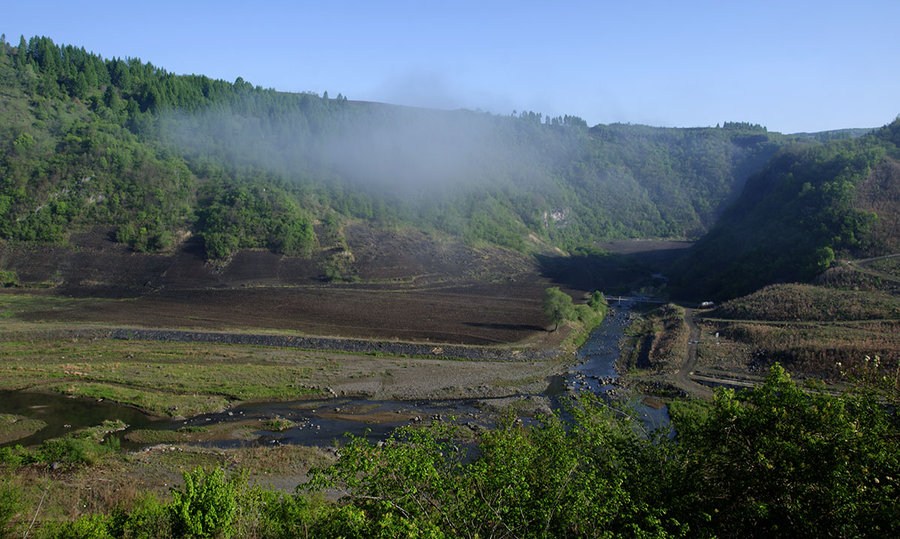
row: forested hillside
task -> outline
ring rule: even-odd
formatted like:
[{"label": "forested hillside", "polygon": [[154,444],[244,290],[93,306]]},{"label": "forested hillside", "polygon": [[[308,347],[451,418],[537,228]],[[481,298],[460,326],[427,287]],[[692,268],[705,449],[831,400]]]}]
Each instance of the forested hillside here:
[{"label": "forested hillside", "polygon": [[779,282],[805,282],[829,268],[836,257],[877,256],[896,252],[900,245],[900,197],[900,170],[899,159],[900,123],[899,119],[869,135],[853,140],[844,140],[813,147],[788,147],[771,160],[761,172],[750,179],[738,201],[724,213],[720,221],[695,247],[692,253],[677,272],[683,292],[722,299],[746,294],[767,284]]},{"label": "forested hillside", "polygon": [[65,243],[70,232],[99,225],[110,227],[114,239],[142,252],[169,249],[192,236],[201,240],[208,258],[225,258],[237,249],[258,247],[300,255],[317,246],[315,223],[361,219],[380,224],[411,226],[456,235],[471,243],[488,242],[528,252],[540,244],[572,249],[606,239],[645,237],[697,238],[707,230],[752,174],[791,139],[745,123],[726,123],[722,128],[666,129],[627,125],[589,126],[574,116],[552,118],[531,112],[502,116],[470,111],[434,111],[351,101],[341,95],[288,94],[261,88],[239,79],[232,83],[195,75],[176,75],[137,59],[105,59],[74,46],[58,46],[45,37],[0,44],[0,239]]}]

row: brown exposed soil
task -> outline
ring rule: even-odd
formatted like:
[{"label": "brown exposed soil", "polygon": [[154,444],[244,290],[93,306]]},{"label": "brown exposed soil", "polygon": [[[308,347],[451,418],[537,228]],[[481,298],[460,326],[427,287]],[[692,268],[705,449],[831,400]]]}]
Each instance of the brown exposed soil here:
[{"label": "brown exposed soil", "polygon": [[330,335],[360,338],[404,340],[467,344],[493,344],[514,342],[541,337],[546,333],[539,299],[544,290],[539,286],[499,287],[492,290],[494,295],[484,295],[485,290],[477,287],[464,287],[451,290],[386,290],[382,288],[324,286],[320,287],[301,287],[162,291],[131,300],[120,300],[98,304],[77,304],[69,308],[26,313],[20,317],[27,321],[96,323],[140,327],[190,328],[218,330],[240,329],[244,331],[254,329],[278,330],[313,335]]},{"label": "brown exposed soil", "polygon": [[[67,246],[0,244],[0,267],[16,271],[20,282],[49,287],[37,293],[81,297],[108,297],[114,301],[77,303],[65,308],[24,313],[19,318],[27,322],[87,323],[118,327],[179,328],[225,331],[269,330],[314,335],[459,344],[529,343],[540,347],[557,345],[563,335],[545,330],[550,326],[540,309],[544,289],[551,284],[533,258],[499,248],[473,248],[454,241],[408,230],[394,231],[353,224],[344,230],[359,281],[352,283],[327,283],[322,279],[324,252],[308,258],[288,257],[261,250],[240,252],[220,267],[203,261],[198,244],[190,239],[175,252],[160,254],[137,254],[109,240],[109,230],[98,229],[89,233],[73,234]],[[577,298],[588,290],[569,290]]]}]

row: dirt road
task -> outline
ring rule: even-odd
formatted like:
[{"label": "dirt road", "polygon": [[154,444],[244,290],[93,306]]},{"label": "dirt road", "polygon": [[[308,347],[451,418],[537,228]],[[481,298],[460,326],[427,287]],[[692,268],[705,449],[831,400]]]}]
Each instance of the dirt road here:
[{"label": "dirt road", "polygon": [[713,393],[711,389],[692,380],[691,376],[696,368],[697,362],[697,349],[701,334],[699,328],[693,319],[694,309],[685,308],[685,320],[690,330],[688,345],[683,365],[675,376],[673,381],[677,386],[693,395],[708,398],[712,397]]}]

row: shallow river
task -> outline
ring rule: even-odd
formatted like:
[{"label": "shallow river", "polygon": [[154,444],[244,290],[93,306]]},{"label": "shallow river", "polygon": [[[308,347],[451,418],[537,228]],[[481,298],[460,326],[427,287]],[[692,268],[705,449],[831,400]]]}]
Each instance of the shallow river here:
[{"label": "shallow river", "polygon": [[[246,404],[221,413],[203,415],[186,420],[155,419],[133,408],[93,399],[70,398],[62,395],[19,392],[0,392],[0,412],[40,419],[48,426],[29,437],[16,440],[10,444],[33,445],[78,429],[99,424],[105,419],[120,419],[129,425],[129,429],[175,429],[187,426],[204,426],[222,423],[257,419],[265,421],[277,416],[294,422],[297,426],[278,433],[261,431],[262,437],[251,442],[239,440],[218,440],[204,444],[222,447],[255,444],[331,445],[345,438],[345,432],[374,440],[383,439],[395,428],[413,422],[452,418],[473,428],[490,426],[490,415],[481,411],[479,401],[470,399],[414,402],[378,401],[363,399],[333,399],[325,401],[306,401]],[[619,344],[628,321],[631,304],[614,305],[602,324],[596,329],[577,353],[579,363],[551,381],[546,394],[554,408],[558,408],[567,396],[584,391],[602,394],[617,392],[620,398],[625,390],[616,386],[615,362],[619,354]],[[649,430],[669,423],[666,407],[656,408],[642,404],[641,396],[632,399],[643,424]],[[123,448],[134,448],[138,446],[123,439]]]},{"label": "shallow river", "polygon": [[[615,364],[620,352],[620,342],[629,322],[629,315],[634,307],[632,302],[622,302],[612,306],[607,316],[599,327],[594,330],[588,339],[577,352],[579,363],[569,370],[561,380],[563,388],[567,394],[587,391],[592,393],[611,396],[614,392],[617,399],[627,400],[633,407],[647,431],[669,425],[668,409],[657,399],[648,399],[642,395],[633,395],[616,384],[619,375],[616,371]],[[645,403],[652,402],[652,406]]]}]

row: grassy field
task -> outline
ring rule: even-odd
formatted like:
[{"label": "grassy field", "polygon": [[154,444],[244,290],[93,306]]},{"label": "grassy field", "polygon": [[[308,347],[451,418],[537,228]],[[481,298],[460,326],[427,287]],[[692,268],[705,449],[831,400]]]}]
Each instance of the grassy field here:
[{"label": "grassy field", "polygon": [[[794,374],[838,381],[862,367],[866,357],[879,357],[883,368],[891,372],[897,369],[900,352],[900,321],[848,322],[830,324],[789,322],[777,323],[733,321],[708,321],[700,323],[703,333],[698,351],[701,367],[760,373],[777,361]],[[718,332],[718,345],[715,336]]]},{"label": "grassy field", "polygon": [[780,284],[768,286],[752,294],[726,302],[707,314],[708,318],[772,321],[794,321],[821,322],[875,320],[900,320],[900,297],[878,292],[834,289],[818,286],[798,284]]},{"label": "grassy field", "polygon": [[387,399],[408,399],[501,396],[518,392],[532,393],[542,391],[546,383],[544,379],[562,368],[559,363],[544,361],[472,361],[364,356],[245,345],[92,339],[62,339],[34,337],[30,339],[0,340],[0,389],[46,390],[109,400],[135,406],[159,416],[189,416],[223,409],[240,402],[310,399],[345,394]]},{"label": "grassy field", "polygon": [[334,373],[331,363],[321,356],[253,347],[108,340],[5,340],[0,343],[0,389],[46,389],[74,395],[102,398],[138,407],[158,415],[191,415],[223,409],[233,402],[251,400],[282,400],[324,395],[325,390],[317,385],[323,377]]}]

